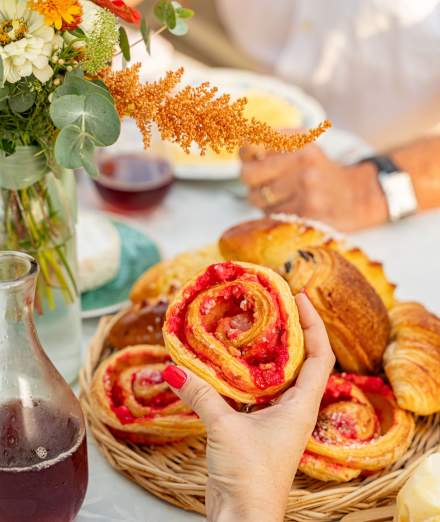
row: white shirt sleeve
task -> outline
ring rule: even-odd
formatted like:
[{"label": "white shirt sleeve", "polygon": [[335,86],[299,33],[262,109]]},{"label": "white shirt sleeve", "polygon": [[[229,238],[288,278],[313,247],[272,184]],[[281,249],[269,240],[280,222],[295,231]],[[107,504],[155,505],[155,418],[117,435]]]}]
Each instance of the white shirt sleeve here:
[{"label": "white shirt sleeve", "polygon": [[246,52],[266,65],[276,74],[302,87],[321,102],[336,125],[354,132],[379,148],[384,148],[428,132],[440,122],[440,0],[340,0],[324,1],[320,0],[217,0],[219,11],[232,37]]}]

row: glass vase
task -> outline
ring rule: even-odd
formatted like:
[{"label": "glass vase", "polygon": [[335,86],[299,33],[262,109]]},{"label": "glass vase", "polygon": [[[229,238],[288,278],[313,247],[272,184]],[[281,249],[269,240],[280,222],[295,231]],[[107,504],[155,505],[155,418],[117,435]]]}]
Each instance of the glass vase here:
[{"label": "glass vase", "polygon": [[47,357],[38,339],[33,316],[33,308],[38,266],[35,260],[26,254],[12,251],[0,252],[0,522],[71,522],[78,512],[85,497],[88,479],[87,449],[85,424],[78,399]]},{"label": "glass vase", "polygon": [[49,169],[45,156],[37,147],[18,147],[15,153],[9,156],[0,155],[0,249],[24,251],[36,258],[40,266],[35,305],[35,316],[38,333],[48,355],[58,370],[69,383],[75,382],[80,365],[81,347],[81,316],[79,295],[77,289],[77,264],[75,228],[77,207],[75,178],[73,172],[60,169]]}]

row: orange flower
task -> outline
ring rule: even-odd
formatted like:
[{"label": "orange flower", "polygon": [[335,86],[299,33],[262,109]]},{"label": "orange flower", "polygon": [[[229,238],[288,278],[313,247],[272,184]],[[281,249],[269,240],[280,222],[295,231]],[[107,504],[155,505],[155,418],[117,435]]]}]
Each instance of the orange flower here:
[{"label": "orange flower", "polygon": [[139,79],[140,63],[129,68],[116,72],[106,71],[103,78],[115,101],[116,107],[120,115],[134,118],[144,138],[144,146],[149,147],[151,123],[156,123],[162,138],[179,144],[185,151],[189,151],[193,142],[199,146],[203,155],[208,147],[218,153],[222,150],[231,151],[247,144],[263,145],[267,150],[282,151],[292,151],[300,148],[317,138],[332,125],[327,120],[305,133],[284,134],[273,129],[268,125],[253,118],[248,120],[243,113],[246,102],[245,97],[232,102],[229,95],[217,96],[217,88],[204,83],[197,87],[188,86],[177,92],[173,91],[182,78],[183,69],[167,73],[165,77],[157,82],[142,84]]},{"label": "orange flower", "polygon": [[41,14],[45,19],[46,24],[53,26],[58,30],[67,28],[72,29],[77,28],[81,21],[82,9],[78,0],[29,0],[28,2],[29,8]]}]

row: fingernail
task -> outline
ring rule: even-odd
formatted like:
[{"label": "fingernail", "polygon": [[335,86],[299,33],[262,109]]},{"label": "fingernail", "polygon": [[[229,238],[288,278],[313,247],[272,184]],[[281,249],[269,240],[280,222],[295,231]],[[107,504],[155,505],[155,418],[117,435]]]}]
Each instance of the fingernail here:
[{"label": "fingernail", "polygon": [[310,301],[310,297],[308,293],[306,288],[304,286],[300,291],[300,293],[304,294]]},{"label": "fingernail", "polygon": [[170,386],[174,388],[179,389],[184,385],[187,380],[187,374],[181,369],[172,365],[168,365],[162,373],[164,379]]}]

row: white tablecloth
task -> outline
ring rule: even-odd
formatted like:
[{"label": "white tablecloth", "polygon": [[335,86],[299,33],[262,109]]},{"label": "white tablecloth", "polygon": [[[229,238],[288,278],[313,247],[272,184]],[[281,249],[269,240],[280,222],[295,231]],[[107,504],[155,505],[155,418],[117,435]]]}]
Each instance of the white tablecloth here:
[{"label": "white tablecloth", "polygon": [[[235,188],[226,182],[176,182],[161,205],[149,212],[130,216],[158,243],[165,258],[178,252],[212,242],[228,227],[241,221],[260,216],[259,211],[251,207],[230,190]],[[404,299],[414,299],[424,303],[435,312],[440,314],[440,287],[439,278],[440,256],[440,211],[434,211],[407,219],[399,223],[361,232],[352,236],[353,242],[364,248],[372,257],[382,260],[392,281],[398,283],[398,297]],[[173,522],[195,522],[204,518],[170,506],[145,492],[115,472],[98,452],[93,440],[89,440],[90,458],[90,483],[86,501],[77,522],[95,521],[116,522],[155,522],[161,520]],[[80,199],[82,206],[104,209],[90,181],[83,179],[80,184]],[[84,321],[84,345],[96,329],[97,320]]]}]

